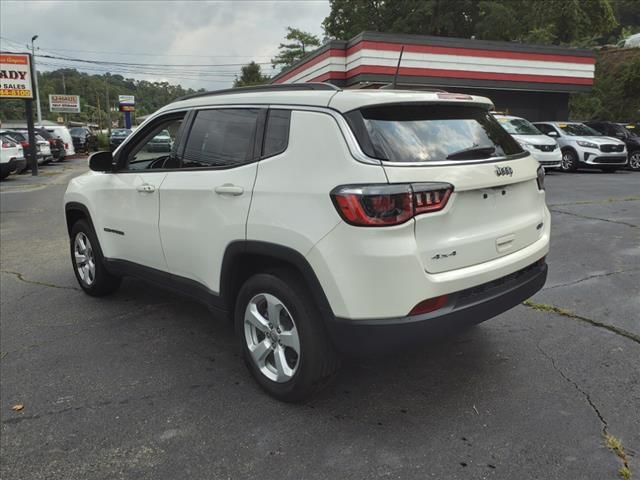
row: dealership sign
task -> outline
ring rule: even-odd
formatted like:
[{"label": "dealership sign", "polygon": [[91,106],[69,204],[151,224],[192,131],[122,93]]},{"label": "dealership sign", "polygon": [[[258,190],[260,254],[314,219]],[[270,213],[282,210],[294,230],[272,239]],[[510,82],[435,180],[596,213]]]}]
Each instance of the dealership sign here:
[{"label": "dealership sign", "polygon": [[76,95],[68,95],[51,94],[49,97],[50,112],[67,113],[80,113],[80,97]]},{"label": "dealership sign", "polygon": [[0,97],[5,98],[15,98],[30,99],[34,97],[32,85],[30,59],[29,54],[0,53]]},{"label": "dealership sign", "polygon": [[131,112],[135,111],[135,97],[132,95],[119,95],[119,110],[122,112]]}]

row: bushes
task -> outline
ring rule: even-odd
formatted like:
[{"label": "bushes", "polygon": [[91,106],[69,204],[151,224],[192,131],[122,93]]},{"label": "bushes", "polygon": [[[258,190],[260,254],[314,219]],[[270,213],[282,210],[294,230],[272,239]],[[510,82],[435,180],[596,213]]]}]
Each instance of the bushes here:
[{"label": "bushes", "polygon": [[99,150],[109,150],[109,138],[107,134],[103,133],[98,133],[97,135],[98,147]]}]

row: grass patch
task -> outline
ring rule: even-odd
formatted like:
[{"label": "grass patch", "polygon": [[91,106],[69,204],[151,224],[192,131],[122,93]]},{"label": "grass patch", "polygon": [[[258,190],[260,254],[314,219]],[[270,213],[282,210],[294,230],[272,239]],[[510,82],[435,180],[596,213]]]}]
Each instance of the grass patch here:
[{"label": "grass patch", "polygon": [[623,465],[618,472],[621,478],[625,480],[631,480],[632,474],[628,464],[628,458],[625,451],[621,440],[614,436],[606,432],[604,435],[606,447],[615,453],[618,458],[620,458],[623,463]]}]

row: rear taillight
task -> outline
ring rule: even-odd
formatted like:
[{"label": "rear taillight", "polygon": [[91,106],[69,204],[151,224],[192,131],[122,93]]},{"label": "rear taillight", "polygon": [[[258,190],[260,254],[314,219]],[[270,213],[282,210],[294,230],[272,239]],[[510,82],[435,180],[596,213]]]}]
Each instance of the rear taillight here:
[{"label": "rear taillight", "polygon": [[11,144],[6,142],[3,142],[2,144],[2,148],[10,148],[11,146]]},{"label": "rear taillight", "polygon": [[23,148],[24,149],[28,149],[29,147],[29,143],[26,141],[22,141],[20,142]]},{"label": "rear taillight", "polygon": [[55,141],[53,139],[49,139],[48,142],[50,145],[51,146],[55,146]]},{"label": "rear taillight", "polygon": [[418,184],[364,185],[350,185],[338,187],[331,192],[331,197],[338,212],[347,223],[358,226],[388,226],[401,224],[419,214],[434,212],[441,210],[445,207],[453,190],[453,185],[446,183],[422,183]]},{"label": "rear taillight", "polygon": [[68,143],[64,143],[64,147],[65,149],[69,149],[69,147]]}]

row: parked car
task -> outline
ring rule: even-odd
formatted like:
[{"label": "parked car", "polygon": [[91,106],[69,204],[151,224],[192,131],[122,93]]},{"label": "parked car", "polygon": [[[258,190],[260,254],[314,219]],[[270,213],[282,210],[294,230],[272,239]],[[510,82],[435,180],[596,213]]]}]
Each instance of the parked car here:
[{"label": "parked car", "polygon": [[63,140],[51,133],[47,129],[41,128],[36,130],[38,135],[48,142],[50,147],[52,157],[54,161],[63,161],[65,157],[65,149]]},{"label": "parked car", "polygon": [[573,172],[580,168],[596,168],[606,172],[614,172],[618,169],[626,167],[627,161],[627,153],[625,143],[615,138],[603,136],[591,128],[581,123],[573,122],[537,122],[533,124],[542,132],[557,140],[562,152],[562,171]]},{"label": "parked car", "polygon": [[[244,358],[255,380],[274,397],[291,402],[305,398],[325,383],[339,367],[339,353],[392,351],[484,321],[517,305],[543,287],[547,273],[545,258],[549,249],[550,215],[545,203],[544,170],[488,113],[493,106],[487,98],[450,93],[385,90],[342,90],[324,83],[258,87],[199,95],[173,103],[156,112],[115,151],[93,153],[89,161],[91,171],[70,181],[64,199],[72,266],[80,287],[91,296],[104,296],[118,289],[122,275],[136,275],[177,289],[234,318]],[[177,145],[169,152],[148,153],[146,146],[165,129]]]},{"label": "parked car", "polygon": [[73,140],[68,128],[65,126],[60,125],[50,126],[49,125],[42,127],[36,127],[39,128],[44,128],[50,133],[61,139],[64,143],[64,158],[70,157],[76,154],[73,143]]},{"label": "parked car", "polygon": [[0,179],[4,179],[12,173],[15,172],[23,172],[26,168],[26,160],[24,156],[23,149],[21,145],[10,137],[5,135],[0,135],[1,148],[0,151]]},{"label": "parked car", "polygon": [[96,135],[87,127],[74,127],[69,130],[72,138],[74,149],[79,152],[79,151],[83,151],[87,153],[97,150],[98,143]]},{"label": "parked car", "polygon": [[170,134],[167,130],[163,130],[153,137],[147,144],[146,149],[149,152],[170,152],[173,146],[173,141]]},{"label": "parked car", "polygon": [[[36,134],[35,136],[36,144],[36,152],[38,164],[42,165],[51,161],[52,157],[49,143],[40,136]],[[27,152],[29,147],[28,135],[27,131],[9,130],[0,132],[11,138],[22,146],[24,151]]]},{"label": "parked car", "polygon": [[110,148],[113,151],[131,134],[132,130],[125,128],[119,128],[117,129],[113,129],[110,136],[109,140]]},{"label": "parked car", "polygon": [[503,128],[526,150],[546,169],[561,167],[562,154],[557,142],[553,139],[544,134],[527,120],[519,117],[503,115],[494,115]]},{"label": "parked car", "polygon": [[629,129],[617,123],[601,121],[587,121],[585,124],[603,135],[616,138],[625,143],[628,154],[628,164],[629,168],[636,171],[640,171],[640,137],[632,132],[634,129]]}]

